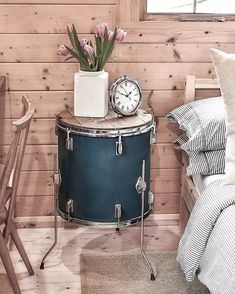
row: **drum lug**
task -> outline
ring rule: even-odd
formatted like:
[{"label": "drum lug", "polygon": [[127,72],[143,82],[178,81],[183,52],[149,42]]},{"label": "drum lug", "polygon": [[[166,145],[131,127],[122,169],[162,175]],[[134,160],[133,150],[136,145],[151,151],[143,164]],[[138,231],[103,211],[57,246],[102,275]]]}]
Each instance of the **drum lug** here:
[{"label": "drum lug", "polygon": [[53,178],[53,182],[56,186],[60,186],[61,182],[61,175],[60,170],[58,170],[54,173]]},{"label": "drum lug", "polygon": [[116,155],[122,155],[123,151],[122,138],[120,134],[118,137],[118,141],[116,143]]},{"label": "drum lug", "polygon": [[150,144],[152,144],[156,143],[156,125],[155,122],[151,130],[150,137]]},{"label": "drum lug", "polygon": [[135,187],[138,194],[140,194],[145,191],[147,186],[146,183],[142,177],[139,177],[138,179]]},{"label": "drum lug", "polygon": [[71,221],[71,213],[73,213],[73,200],[71,199],[69,199],[66,204],[66,208],[68,221]]},{"label": "drum lug", "polygon": [[116,204],[115,207],[115,218],[117,218],[117,226],[119,229],[120,225],[121,213],[121,204]]},{"label": "drum lug", "polygon": [[66,131],[67,136],[66,141],[66,149],[70,151],[73,151],[73,138],[71,137],[70,136],[71,129],[67,128]]},{"label": "drum lug", "polygon": [[149,192],[148,199],[148,203],[150,207],[151,208],[152,208],[154,201],[154,196],[155,198],[154,194],[154,192],[153,194],[150,190]]}]

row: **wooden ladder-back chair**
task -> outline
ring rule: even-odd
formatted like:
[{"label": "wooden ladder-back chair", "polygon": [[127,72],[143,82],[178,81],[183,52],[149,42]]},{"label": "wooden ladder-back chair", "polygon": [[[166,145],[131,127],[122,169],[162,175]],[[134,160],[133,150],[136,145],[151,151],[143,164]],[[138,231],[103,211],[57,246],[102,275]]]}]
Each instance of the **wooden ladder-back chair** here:
[{"label": "wooden ladder-back chair", "polygon": [[11,130],[13,135],[11,145],[7,157],[5,165],[1,165],[3,170],[0,182],[0,225],[5,228],[0,233],[0,256],[15,294],[19,294],[21,293],[10,257],[8,246],[9,237],[11,237],[23,260],[30,275],[34,274],[33,270],[17,231],[16,226],[13,220],[16,201],[16,197],[21,168],[26,144],[30,123],[34,113],[34,109],[25,95],[22,98],[23,109],[20,118],[12,123]]}]

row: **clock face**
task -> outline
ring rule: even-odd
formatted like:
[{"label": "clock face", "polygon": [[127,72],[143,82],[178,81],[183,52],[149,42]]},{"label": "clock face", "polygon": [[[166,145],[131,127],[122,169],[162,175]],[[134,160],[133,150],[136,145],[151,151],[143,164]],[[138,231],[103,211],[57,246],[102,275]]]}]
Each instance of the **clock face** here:
[{"label": "clock face", "polygon": [[112,103],[114,107],[114,110],[124,115],[129,115],[135,113],[140,103],[141,97],[141,90],[138,84],[138,83],[133,80],[127,78],[123,78],[119,83],[117,83],[112,95]]}]

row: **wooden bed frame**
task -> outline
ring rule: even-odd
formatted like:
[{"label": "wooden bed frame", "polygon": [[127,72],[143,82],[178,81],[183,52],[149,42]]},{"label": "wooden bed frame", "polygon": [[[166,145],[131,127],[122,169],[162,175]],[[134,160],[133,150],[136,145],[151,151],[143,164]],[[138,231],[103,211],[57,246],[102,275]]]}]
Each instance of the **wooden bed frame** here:
[{"label": "wooden bed frame", "polygon": [[[195,203],[199,196],[199,195],[192,181],[191,177],[186,176],[186,169],[188,162],[187,154],[183,151],[182,157],[181,180],[180,203],[180,230],[181,234],[183,233],[191,211]],[[187,103],[196,99],[197,94],[197,90],[210,90],[210,98],[211,96],[211,90],[220,90],[220,88],[217,79],[199,79],[194,76],[190,75],[191,76],[186,76],[185,91],[184,103]],[[205,93],[204,99],[208,93]]]}]

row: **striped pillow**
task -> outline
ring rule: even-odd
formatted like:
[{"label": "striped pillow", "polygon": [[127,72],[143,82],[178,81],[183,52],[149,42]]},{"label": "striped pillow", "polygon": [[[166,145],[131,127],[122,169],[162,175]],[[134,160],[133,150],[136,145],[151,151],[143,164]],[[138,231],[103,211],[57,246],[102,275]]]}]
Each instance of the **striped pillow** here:
[{"label": "striped pillow", "polygon": [[220,174],[225,172],[225,149],[220,149],[222,150],[208,151],[193,151],[188,153],[189,157],[189,165],[187,168],[187,175],[189,176],[199,174],[203,175],[207,175]]},{"label": "striped pillow", "polygon": [[224,103],[222,97],[214,97],[212,98],[202,99],[190,102],[179,107],[170,112],[166,117],[171,121],[179,124],[180,129],[182,129],[185,133],[175,140],[178,144],[178,148],[187,151],[198,151],[217,150],[225,148],[226,142],[226,134],[225,114]]}]

